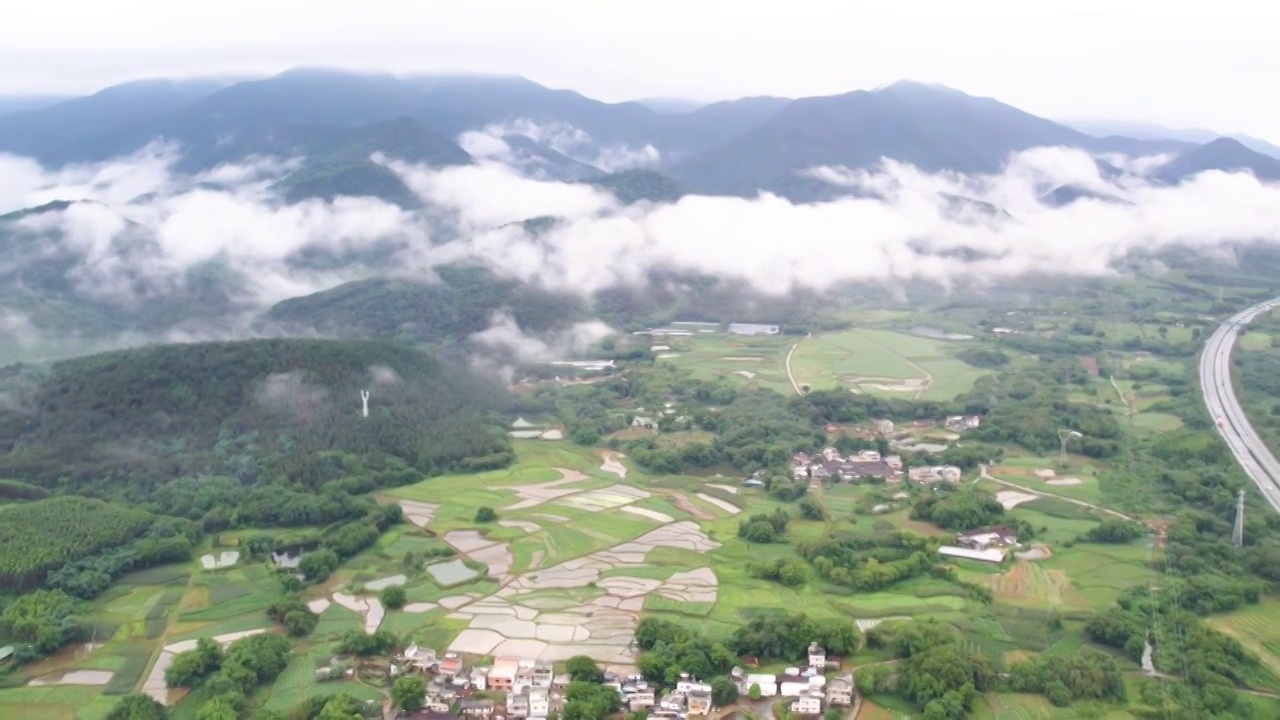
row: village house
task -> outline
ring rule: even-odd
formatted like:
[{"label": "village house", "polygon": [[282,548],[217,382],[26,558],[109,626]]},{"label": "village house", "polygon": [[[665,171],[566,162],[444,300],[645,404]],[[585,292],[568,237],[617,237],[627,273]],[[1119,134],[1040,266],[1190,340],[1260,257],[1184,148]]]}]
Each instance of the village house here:
[{"label": "village house", "polygon": [[492,716],[494,712],[494,701],[489,699],[468,699],[462,700],[459,704],[459,712],[462,716],[485,718]]},{"label": "village house", "polygon": [[826,651],[816,641],[811,643],[808,649],[809,666],[820,669],[826,666]]},{"label": "village house", "polygon": [[925,467],[914,467],[909,470],[909,476],[912,481],[922,485],[941,482],[958,483],[962,477],[962,472],[960,468],[955,466],[929,466]]},{"label": "village house", "polygon": [[642,689],[638,687],[631,692],[625,694],[625,702],[628,709],[633,712],[650,708],[656,704],[656,699],[655,692],[652,688],[646,687]]},{"label": "village house", "polygon": [[455,653],[446,653],[446,655],[436,663],[436,673],[441,676],[447,679],[451,679],[463,672],[463,663],[460,657]]},{"label": "village house", "polygon": [[777,335],[780,331],[779,325],[771,325],[752,323],[730,323],[728,330],[729,334],[744,335]]},{"label": "village house", "polygon": [[700,716],[710,714],[712,706],[712,700],[709,688],[705,689],[696,689],[692,690],[687,693],[687,711],[690,716]]},{"label": "village house", "polygon": [[874,421],[873,426],[876,432],[882,435],[888,435],[894,432],[895,427],[893,421],[886,419],[882,419]]},{"label": "village house", "polygon": [[809,478],[809,465],[795,465],[793,468],[793,480],[804,480]]},{"label": "village house", "polygon": [[860,478],[879,478],[887,481],[890,477],[894,475],[894,471],[888,464],[881,460],[873,461],[854,461],[849,464],[847,474],[850,476],[846,479],[852,480]]},{"label": "village house", "polygon": [[442,710],[425,707],[417,711],[407,714],[403,714],[398,717],[402,720],[458,720],[458,715],[452,712],[446,707]]},{"label": "village house", "polygon": [[799,467],[807,467],[812,461],[811,457],[806,453],[802,452],[798,452],[793,455],[792,461],[794,466]]},{"label": "village house", "polygon": [[773,674],[754,673],[746,675],[740,688],[740,694],[745,695],[749,694],[750,688],[754,685],[759,685],[761,697],[775,697],[778,693],[778,681],[777,676]]},{"label": "village house", "polygon": [[402,661],[410,668],[418,672],[424,672],[434,670],[438,661],[435,649],[421,647],[416,644],[411,643],[405,650],[402,656]]},{"label": "village house", "polygon": [[958,533],[955,537],[956,544],[961,547],[974,550],[984,550],[992,548],[1003,548],[1014,547],[1018,545],[1018,537],[1015,530],[1003,525],[988,528]]},{"label": "village house", "polygon": [[828,683],[826,687],[826,700],[828,704],[835,706],[849,706],[852,704],[853,686],[852,676],[845,678],[837,678]]},{"label": "village house", "polygon": [[980,416],[974,415],[969,416],[951,416],[946,418],[944,422],[944,427],[953,432],[962,432],[979,427],[981,422]]},{"label": "village house", "polygon": [[633,427],[639,427],[651,429],[657,431],[659,428],[657,421],[649,417],[637,415],[633,419],[631,425]]},{"label": "village house", "polygon": [[685,704],[686,698],[684,693],[674,692],[669,692],[660,699],[658,705],[660,710],[666,711],[681,712],[685,711]]},{"label": "village house", "polygon": [[487,684],[489,689],[499,692],[509,692],[513,687],[519,668],[519,659],[511,656],[503,656],[496,659],[487,676]]},{"label": "village house", "polygon": [[528,699],[528,709],[529,717],[534,718],[544,718],[550,713],[550,694],[548,688],[542,687],[534,687],[526,689],[525,693]]},{"label": "village house", "polygon": [[518,694],[512,693],[507,695],[506,707],[507,717],[518,718],[525,718],[529,717],[529,696],[525,694]]},{"label": "village house", "polygon": [[[797,697],[811,688],[812,681],[816,679],[792,672],[788,672],[778,676],[777,677],[779,688],[778,694],[783,697]],[[789,671],[794,671],[796,668],[788,668]]]},{"label": "village house", "polygon": [[807,690],[798,696],[796,700],[791,703],[790,710],[794,713],[802,715],[818,715],[822,713],[823,696],[821,692]]},{"label": "village house", "polygon": [[901,457],[897,455],[888,455],[883,458],[883,462],[888,466],[893,470],[898,471],[902,471],[903,463]]},{"label": "village house", "polygon": [[470,676],[470,682],[473,688],[480,691],[485,691],[487,688],[487,681],[488,673],[490,668],[486,667],[473,667]]}]

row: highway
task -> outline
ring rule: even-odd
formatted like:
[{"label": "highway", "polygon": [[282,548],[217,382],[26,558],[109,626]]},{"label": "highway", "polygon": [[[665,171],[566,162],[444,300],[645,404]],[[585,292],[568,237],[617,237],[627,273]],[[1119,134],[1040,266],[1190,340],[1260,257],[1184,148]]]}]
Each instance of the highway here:
[{"label": "highway", "polygon": [[1280,464],[1250,424],[1235,395],[1231,380],[1231,352],[1241,327],[1265,311],[1280,305],[1280,297],[1253,306],[1237,314],[1222,324],[1208,339],[1201,355],[1199,372],[1205,403],[1213,417],[1218,430],[1245,471],[1258,487],[1273,509],[1280,513]]}]

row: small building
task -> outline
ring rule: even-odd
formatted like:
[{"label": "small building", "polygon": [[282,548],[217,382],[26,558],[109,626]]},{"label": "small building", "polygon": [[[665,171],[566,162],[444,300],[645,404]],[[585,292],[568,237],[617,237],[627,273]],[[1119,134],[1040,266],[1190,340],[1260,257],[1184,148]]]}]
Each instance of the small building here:
[{"label": "small building", "polygon": [[418,672],[424,672],[432,670],[436,667],[438,660],[435,649],[419,647],[416,643],[412,643],[403,651],[403,661],[410,668]]},{"label": "small building", "polygon": [[507,695],[506,709],[508,717],[517,718],[525,718],[529,717],[529,695],[521,693],[512,693]]},{"label": "small building", "polygon": [[791,703],[790,710],[794,713],[802,715],[818,715],[822,713],[822,706],[824,698],[821,692],[807,690],[799,695],[796,700]]},{"label": "small building", "polygon": [[808,652],[809,666],[817,668],[824,668],[826,664],[826,650],[815,641],[810,644],[808,648]]},{"label": "small building", "polygon": [[628,710],[633,712],[650,708],[656,704],[656,698],[655,691],[651,688],[647,687],[643,689],[637,689],[626,695],[625,700]]},{"label": "small building", "polygon": [[968,416],[951,416],[946,418],[944,422],[944,427],[948,430],[955,432],[963,432],[967,430],[979,428],[981,421],[981,417],[976,415]]},{"label": "small building", "polygon": [[459,713],[464,716],[486,718],[494,715],[495,704],[493,700],[487,699],[468,699],[462,700],[459,704]]},{"label": "small building", "polygon": [[436,664],[436,672],[447,679],[451,679],[463,673],[463,663],[461,658],[455,653],[447,653],[444,658],[439,660]]},{"label": "small building", "polygon": [[998,548],[993,548],[981,550],[951,546],[943,546],[939,548],[939,553],[944,556],[975,560],[986,562],[999,563],[1003,562],[1006,556],[1006,550]]},{"label": "small building", "polygon": [[545,718],[548,714],[550,710],[550,696],[549,689],[545,687],[532,687],[524,691],[528,698],[528,709],[529,717],[534,718]]},{"label": "small building", "polygon": [[793,480],[804,480],[809,478],[809,471],[807,466],[803,465],[797,465],[793,467]]},{"label": "small building", "polygon": [[796,697],[808,691],[810,687],[810,678],[797,674],[788,674],[779,675],[777,678],[779,689],[778,694],[783,697]]},{"label": "small building", "polygon": [[957,483],[962,479],[962,470],[955,466],[927,466],[911,468],[908,473],[911,480],[919,484],[932,484],[940,482]]},{"label": "small building", "polygon": [[687,701],[687,711],[690,716],[700,716],[710,714],[712,706],[712,701],[710,689],[699,689],[690,690],[686,695]]},{"label": "small building", "polygon": [[652,418],[637,415],[633,419],[631,425],[633,427],[640,427],[654,430],[658,430],[659,428],[657,421]]},{"label": "small building", "polygon": [[853,682],[851,676],[847,678],[837,678],[828,683],[826,687],[826,701],[829,705],[838,706],[850,706],[853,701]]},{"label": "small building", "polygon": [[749,488],[762,489],[767,486],[764,480],[756,478],[750,478],[743,481],[743,486]]},{"label": "small building", "polygon": [[488,686],[487,681],[488,675],[490,668],[486,667],[473,667],[470,676],[470,682],[473,688],[480,691],[486,691]]},{"label": "small building", "polygon": [[802,452],[798,452],[793,455],[792,460],[793,466],[800,467],[809,465],[812,461],[812,458],[806,453]]},{"label": "small building", "polygon": [[729,334],[742,335],[777,335],[780,331],[780,326],[752,323],[730,323],[728,330]]},{"label": "small building", "polygon": [[874,478],[887,479],[894,474],[893,469],[885,462],[881,460],[869,461],[865,461],[858,460],[849,463],[848,473],[851,477],[849,479],[865,478],[869,477]]},{"label": "small building", "polygon": [[1019,544],[1016,531],[1003,525],[959,533],[955,536],[956,545],[965,548],[975,550],[985,550],[991,548],[1002,548],[1015,547]]},{"label": "small building", "polygon": [[751,686],[759,686],[761,697],[775,697],[778,693],[778,679],[776,675],[770,674],[753,673],[746,675],[744,683],[745,687],[741,694],[749,694]]},{"label": "small building", "polygon": [[895,427],[893,421],[886,419],[875,420],[873,425],[876,432],[882,435],[888,435],[894,432]]},{"label": "small building", "polygon": [[519,668],[519,659],[511,656],[503,656],[496,659],[487,676],[488,689],[499,692],[507,692],[513,687]]},{"label": "small building", "polygon": [[885,464],[893,470],[897,471],[901,471],[903,466],[902,460],[900,456],[891,454],[882,458]]}]

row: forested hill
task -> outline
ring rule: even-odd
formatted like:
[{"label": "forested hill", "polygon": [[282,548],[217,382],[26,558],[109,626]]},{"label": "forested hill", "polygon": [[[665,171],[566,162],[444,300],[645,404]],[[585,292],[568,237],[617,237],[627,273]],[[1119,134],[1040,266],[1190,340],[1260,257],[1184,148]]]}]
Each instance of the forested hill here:
[{"label": "forested hill", "polygon": [[[416,480],[423,473],[497,466],[510,462],[510,446],[501,428],[508,399],[504,389],[461,368],[451,367],[413,349],[387,343],[286,339],[151,346],[62,361],[47,367],[9,366],[0,373],[0,474],[62,491],[117,498],[146,498],[158,486],[176,478],[215,475],[232,478],[246,486],[268,484],[306,489],[343,478],[364,477],[379,485]],[[362,417],[360,389],[370,390],[369,417]]]},{"label": "forested hill", "polygon": [[572,295],[553,293],[497,277],[489,270],[473,266],[450,265],[437,267],[438,281],[429,283],[405,279],[374,278],[354,281],[311,295],[285,300],[270,309],[266,316],[267,322],[297,332],[316,331],[330,336],[394,339],[410,342],[444,342],[452,344],[489,327],[494,311],[508,309],[522,329],[529,332],[563,329],[573,322],[588,319],[585,301]]}]

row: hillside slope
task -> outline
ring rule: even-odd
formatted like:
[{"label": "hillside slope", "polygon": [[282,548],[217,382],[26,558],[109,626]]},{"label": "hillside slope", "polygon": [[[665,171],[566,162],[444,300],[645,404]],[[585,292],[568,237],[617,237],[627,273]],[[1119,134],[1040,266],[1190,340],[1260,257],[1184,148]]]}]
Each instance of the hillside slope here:
[{"label": "hillside slope", "polygon": [[280,302],[269,310],[264,319],[293,331],[312,331],[344,337],[395,339],[414,342],[457,342],[488,327],[493,313],[503,309],[510,309],[516,322],[528,333],[556,329],[587,316],[584,302],[575,296],[554,294],[499,278],[483,268],[460,266],[443,266],[436,269],[440,281],[432,283],[411,280],[376,278],[349,282],[328,290]]},{"label": "hillside slope", "polygon": [[[62,361],[43,368],[10,365],[0,376],[0,474],[65,491],[109,497],[144,495],[174,478],[211,474],[230,475],[247,485],[271,483],[314,488],[350,473],[352,464],[380,472],[412,468],[421,473],[507,463],[509,446],[498,424],[508,398],[503,390],[463,369],[453,368],[411,348],[375,342],[273,339],[151,346]],[[360,389],[370,389],[370,417],[361,417]]]}]

